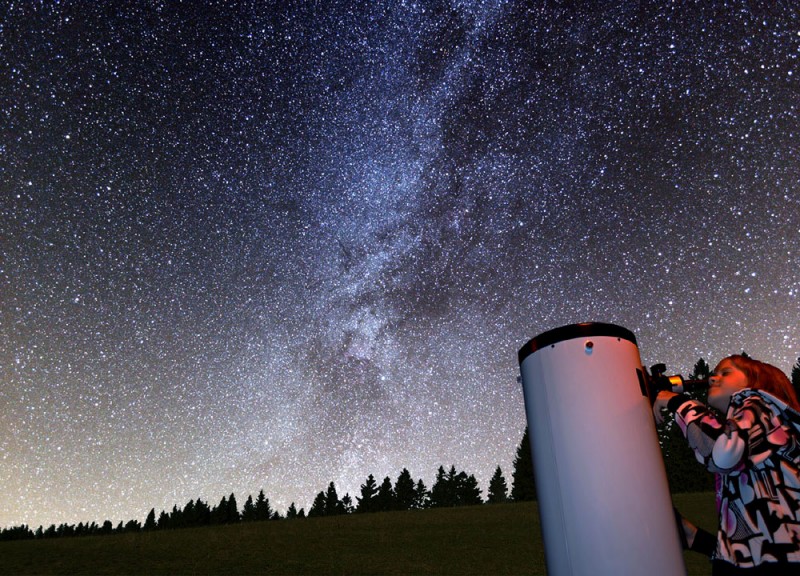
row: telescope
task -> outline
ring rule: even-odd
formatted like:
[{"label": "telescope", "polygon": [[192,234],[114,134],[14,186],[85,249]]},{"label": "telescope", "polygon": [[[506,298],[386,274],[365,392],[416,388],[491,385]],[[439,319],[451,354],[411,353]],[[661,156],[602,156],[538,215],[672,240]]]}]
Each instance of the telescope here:
[{"label": "telescope", "polygon": [[519,350],[520,375],[529,430],[547,570],[551,576],[593,576],[597,574],[646,574],[650,576],[685,576],[686,570],[652,409],[659,390],[681,391],[701,383],[666,374],[666,365],[657,364],[648,372],[642,365],[635,336],[629,329],[611,324],[590,322],[559,327],[537,335]]},{"label": "telescope", "polygon": [[649,375],[646,376],[647,395],[652,406],[659,391],[669,391],[677,393],[683,393],[692,390],[704,389],[709,386],[709,378],[695,379],[684,379],[680,374],[666,375],[666,365],[663,363],[658,363],[651,366]]}]

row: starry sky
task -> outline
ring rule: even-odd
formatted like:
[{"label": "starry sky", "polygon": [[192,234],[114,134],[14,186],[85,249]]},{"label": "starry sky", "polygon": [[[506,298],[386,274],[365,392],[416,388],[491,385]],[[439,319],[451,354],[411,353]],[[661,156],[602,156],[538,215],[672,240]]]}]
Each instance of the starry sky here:
[{"label": "starry sky", "polygon": [[664,361],[672,372],[689,373],[699,356],[712,363],[742,349],[789,372],[800,354],[800,13],[793,2],[607,2],[418,1],[68,2],[11,0],[0,11],[0,526],[135,520],[199,497],[213,505],[233,491],[240,503],[261,489],[281,513],[292,503],[305,508],[330,482],[355,497],[368,474],[395,479],[404,466],[431,487],[439,464],[476,475],[484,491],[498,464],[510,482],[514,453],[526,425],[516,352],[527,340],[548,329],[583,321],[614,322],[635,332],[644,365]]}]

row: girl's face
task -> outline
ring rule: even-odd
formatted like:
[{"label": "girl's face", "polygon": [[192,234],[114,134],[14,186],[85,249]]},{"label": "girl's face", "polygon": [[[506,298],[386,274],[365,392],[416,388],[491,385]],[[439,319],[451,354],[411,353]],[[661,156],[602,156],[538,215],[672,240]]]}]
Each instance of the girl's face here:
[{"label": "girl's face", "polygon": [[715,369],[709,380],[709,385],[708,404],[722,412],[726,412],[732,394],[748,387],[747,376],[739,369],[738,369],[730,359],[723,359]]}]

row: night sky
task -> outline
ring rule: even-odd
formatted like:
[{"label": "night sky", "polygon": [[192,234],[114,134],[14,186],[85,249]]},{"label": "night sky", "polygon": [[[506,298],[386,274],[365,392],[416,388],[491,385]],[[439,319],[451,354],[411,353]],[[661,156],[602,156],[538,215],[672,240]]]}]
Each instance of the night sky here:
[{"label": "night sky", "polygon": [[645,366],[661,361],[686,376],[700,356],[711,363],[742,349],[789,372],[800,354],[800,14],[794,2],[379,2],[32,2],[4,2],[0,15],[0,526],[138,520],[198,497],[214,505],[233,491],[240,503],[261,489],[281,513],[293,502],[304,508],[333,480],[340,495],[356,496],[367,475],[396,478],[404,466],[431,487],[439,464],[475,474],[484,489],[498,464],[511,484],[512,459],[526,425],[516,352],[529,338],[560,325],[589,321],[614,322],[635,332]]}]

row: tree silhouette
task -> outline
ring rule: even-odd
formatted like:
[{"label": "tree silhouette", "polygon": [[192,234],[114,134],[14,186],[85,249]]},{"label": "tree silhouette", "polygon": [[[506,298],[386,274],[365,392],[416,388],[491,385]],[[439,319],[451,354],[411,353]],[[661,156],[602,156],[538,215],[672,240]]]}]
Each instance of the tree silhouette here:
[{"label": "tree silhouette", "polygon": [[430,506],[430,491],[428,491],[422,479],[419,479],[416,485],[415,490],[414,499],[414,503],[413,507],[417,509],[422,509],[426,508]]},{"label": "tree silhouette", "polygon": [[261,489],[257,497],[255,504],[255,516],[256,520],[261,521],[270,520],[272,516],[272,510],[268,499],[264,494],[263,488]]},{"label": "tree silhouette", "polygon": [[352,514],[355,510],[351,496],[347,492],[340,501],[341,509],[344,514]]},{"label": "tree silhouette", "polygon": [[198,498],[195,504],[195,525],[207,525],[211,523],[211,509],[209,504]]},{"label": "tree silhouette", "polygon": [[228,499],[228,503],[227,522],[231,523],[235,523],[240,521],[240,517],[237,502],[234,494],[231,493]]},{"label": "tree silhouette", "polygon": [[481,496],[481,491],[478,485],[478,481],[474,475],[467,476],[465,472],[462,471],[458,476],[457,493],[457,504],[470,506],[473,505],[479,505],[483,503]]},{"label": "tree silhouette", "polygon": [[448,473],[448,479],[450,480],[453,492],[454,500],[453,506],[463,505],[465,499],[466,488],[468,477],[465,471],[457,472],[454,465]]},{"label": "tree silhouette", "polygon": [[[381,485],[377,486],[374,475],[370,474],[360,488],[360,494],[355,507],[349,493],[339,499],[334,482],[330,482],[327,491],[318,492],[307,516],[324,516],[362,512],[417,509],[431,507],[477,505],[483,502],[477,479],[452,465],[448,471],[440,465],[430,492],[421,478],[415,484],[408,469],[403,467],[393,486],[390,476],[385,477]],[[235,495],[223,496],[218,505],[212,508],[200,499],[189,501],[182,509],[174,505],[170,514],[162,510],[157,519],[154,507],[149,512],[143,526],[138,520],[122,521],[115,527],[107,519],[100,528],[95,522],[75,525],[52,525],[45,530],[41,526],[34,532],[25,526],[0,531],[0,539],[15,537],[45,538],[170,529],[244,521],[282,519],[281,515],[271,507],[262,489],[255,500],[249,495],[240,514]],[[513,500],[535,499],[535,492],[529,434],[526,428],[514,459],[513,487],[510,495]],[[692,476],[674,465],[670,482],[676,484],[672,491],[709,489],[706,479],[697,480],[697,473]],[[509,500],[508,487],[501,469],[498,465],[489,484],[487,500],[490,504]],[[681,462],[686,459],[677,453],[678,447],[685,444],[681,443],[664,443],[666,460]],[[304,518],[307,513],[292,502],[286,513],[286,518]],[[693,376],[702,377],[710,370],[702,357],[695,366]],[[800,357],[792,372],[793,384],[800,380]]]},{"label": "tree silhouette", "polygon": [[361,496],[356,497],[357,502],[356,509],[356,513],[373,512],[376,508],[376,503],[375,499],[378,492],[378,488],[374,476],[370,474],[365,483],[360,486]]},{"label": "tree silhouette", "polygon": [[320,491],[315,498],[309,511],[308,516],[311,517],[317,517],[325,515],[326,507],[326,497],[324,492]]},{"label": "tree silhouette", "polygon": [[[166,512],[162,510],[158,518],[157,527],[160,531],[171,527],[170,524],[170,517]],[[105,531],[106,525],[104,522],[103,528]],[[108,521],[110,525],[110,521]]]},{"label": "tree silhouette", "polygon": [[23,525],[15,527],[5,528],[0,531],[0,541],[10,541],[34,539],[41,530],[41,526],[36,535],[28,526],[23,524]]},{"label": "tree silhouette", "polygon": [[229,509],[227,497],[223,496],[220,502],[211,512],[211,524],[225,524],[229,522],[229,515],[230,509]]},{"label": "tree silhouette", "polygon": [[446,507],[466,505],[474,505],[482,503],[477,480],[474,475],[467,475],[465,471],[457,472],[455,466],[451,465],[450,469],[446,474],[443,467],[439,467],[434,485],[430,493],[430,507]]},{"label": "tree silhouette", "polygon": [[[184,520],[183,522],[184,515],[181,509],[177,509],[177,505],[173,505],[172,513],[171,511],[170,515],[170,519],[169,523],[171,528],[180,528],[184,527]],[[193,502],[191,500],[187,507],[190,503],[193,507]]]},{"label": "tree silhouette", "polygon": [[198,516],[194,500],[190,500],[179,514],[179,523],[181,527],[188,527],[195,526],[199,524]]},{"label": "tree silhouette", "polygon": [[516,456],[513,463],[514,469],[512,475],[512,484],[511,498],[515,501],[536,500],[536,493],[532,457],[531,453],[529,431],[526,427],[519,445],[516,452]]},{"label": "tree silhouette", "polygon": [[241,520],[244,522],[251,522],[257,519],[255,506],[251,495],[249,495],[243,507],[241,515]]},{"label": "tree silhouette", "polygon": [[711,373],[711,368],[702,357],[695,363],[691,376],[690,374],[690,379],[701,379],[708,378]]},{"label": "tree silhouette", "polygon": [[452,492],[452,487],[444,468],[440,465],[437,471],[436,478],[430,492],[430,507],[448,507],[454,505],[454,498]]},{"label": "tree silhouette", "polygon": [[493,504],[506,502],[508,498],[508,493],[507,484],[505,478],[503,477],[501,468],[498,466],[491,480],[490,480],[487,498],[488,503]]},{"label": "tree silhouette", "polygon": [[394,489],[395,499],[395,507],[399,510],[408,510],[414,507],[416,496],[415,484],[409,471],[404,467],[396,481]]},{"label": "tree silhouette", "polygon": [[155,511],[153,507],[149,513],[145,521],[143,528],[143,530],[148,531],[154,530],[157,528],[155,516]]},{"label": "tree silhouette", "polygon": [[325,515],[330,516],[338,515],[344,513],[344,508],[338,497],[334,482],[330,482],[325,498]]},{"label": "tree silhouette", "polygon": [[386,476],[379,488],[375,501],[376,503],[376,509],[379,511],[387,511],[395,509],[396,500],[390,477]]}]

